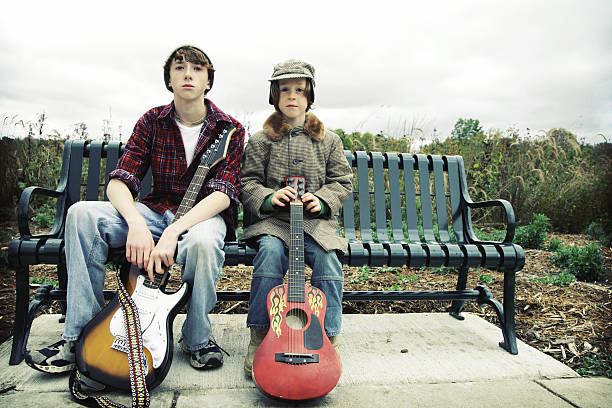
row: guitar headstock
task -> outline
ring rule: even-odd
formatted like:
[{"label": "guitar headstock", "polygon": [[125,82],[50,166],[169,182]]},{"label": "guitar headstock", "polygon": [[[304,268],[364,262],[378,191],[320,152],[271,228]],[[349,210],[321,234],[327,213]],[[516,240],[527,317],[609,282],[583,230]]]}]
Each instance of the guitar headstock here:
[{"label": "guitar headstock", "polygon": [[301,197],[305,192],[305,177],[299,176],[285,176],[285,181],[286,185],[292,187],[297,191],[297,196],[294,202],[301,202]]},{"label": "guitar headstock", "polygon": [[201,158],[200,165],[203,165],[209,168],[211,168],[215,165],[227,157],[227,151],[231,137],[236,130],[236,126],[228,126],[222,131],[216,139],[214,143],[208,148]]}]

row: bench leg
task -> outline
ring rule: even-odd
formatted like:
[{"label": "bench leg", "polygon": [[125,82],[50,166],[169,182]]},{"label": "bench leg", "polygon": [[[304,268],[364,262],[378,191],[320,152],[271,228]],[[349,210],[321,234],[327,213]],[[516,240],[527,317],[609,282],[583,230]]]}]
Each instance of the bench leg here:
[{"label": "bench leg", "polygon": [[15,316],[13,331],[13,338],[11,354],[9,362],[10,365],[16,365],[20,363],[24,357],[25,339],[29,331],[27,322],[28,318],[29,292],[29,265],[21,265],[16,267],[16,293]]},{"label": "bench leg", "polygon": [[54,289],[52,285],[45,285],[40,287],[35,295],[35,299],[29,303],[29,265],[24,267],[18,267],[17,274],[17,287],[15,319],[11,355],[9,361],[9,365],[18,365],[24,358],[30,331],[32,323],[38,311],[42,308],[51,304],[51,291]]},{"label": "bench leg", "polygon": [[514,269],[506,269],[504,272],[504,296],[503,300],[504,316],[503,324],[504,326],[504,342],[499,345],[512,354],[518,354],[516,338],[515,319],[515,273]]},{"label": "bench leg", "polygon": [[[454,300],[451,305],[449,309],[449,314],[455,318],[459,320],[464,320],[464,317],[460,315],[463,310],[465,304],[465,300]],[[458,291],[466,289],[468,272],[469,268],[467,267],[459,267],[458,270],[458,279],[456,288]]]},{"label": "bench leg", "polygon": [[[61,262],[57,268],[58,284],[60,290],[67,291],[67,271],[65,263]],[[65,322],[65,318],[67,303],[65,298],[62,300],[57,300],[58,304],[59,304],[62,315],[59,320],[60,324]]]}]

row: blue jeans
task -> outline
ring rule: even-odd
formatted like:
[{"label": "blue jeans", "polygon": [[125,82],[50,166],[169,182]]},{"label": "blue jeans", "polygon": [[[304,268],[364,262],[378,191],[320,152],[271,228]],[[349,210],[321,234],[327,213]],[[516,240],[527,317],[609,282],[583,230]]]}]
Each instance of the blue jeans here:
[{"label": "blue jeans", "polygon": [[[76,203],[69,208],[66,221],[65,240],[68,277],[66,321],[63,336],[64,340],[77,340],[84,326],[104,307],[103,287],[106,272],[105,267],[109,249],[125,246],[128,230],[127,223],[110,202],[82,201]],[[190,285],[193,294],[187,304],[187,315],[182,330],[184,345],[193,351],[205,348],[211,335],[211,325],[208,315],[216,303],[216,285],[222,270],[225,255],[223,250],[226,226],[222,218],[218,215],[192,227],[179,239],[176,263],[182,265],[182,280]],[[143,204],[137,202],[136,207],[145,219],[154,239],[158,239],[164,230],[174,220],[174,213],[167,211],[161,215],[153,211]]]},{"label": "blue jeans", "polygon": [[[269,319],[266,302],[269,291],[274,287],[283,283],[283,279],[288,267],[288,258],[283,241],[272,235],[263,235],[257,238],[258,251],[254,259],[254,267],[250,293],[249,310],[247,318],[247,326],[252,328],[265,329],[269,328]],[[323,291],[327,301],[327,306],[324,323],[326,334],[331,337],[340,333],[342,317],[343,274],[342,267],[334,251],[326,252],[309,236],[305,234],[304,239],[304,257],[306,264],[312,268],[311,284]]]}]

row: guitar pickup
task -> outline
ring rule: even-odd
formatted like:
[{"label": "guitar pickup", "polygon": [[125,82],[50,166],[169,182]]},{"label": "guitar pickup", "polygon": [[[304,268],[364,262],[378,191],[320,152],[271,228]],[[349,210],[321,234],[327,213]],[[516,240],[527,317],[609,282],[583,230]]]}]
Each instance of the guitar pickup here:
[{"label": "guitar pickup", "polygon": [[275,362],[280,362],[290,364],[302,364],[319,363],[319,354],[297,353],[275,353]]}]

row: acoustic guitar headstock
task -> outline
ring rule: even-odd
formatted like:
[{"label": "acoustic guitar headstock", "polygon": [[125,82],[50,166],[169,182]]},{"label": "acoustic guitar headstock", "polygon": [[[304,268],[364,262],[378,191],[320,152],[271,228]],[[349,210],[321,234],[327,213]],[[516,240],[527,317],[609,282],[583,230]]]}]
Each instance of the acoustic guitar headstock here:
[{"label": "acoustic guitar headstock", "polygon": [[287,186],[294,188],[297,192],[297,196],[294,202],[301,202],[301,197],[305,192],[305,177],[299,176],[285,176],[285,181]]}]

